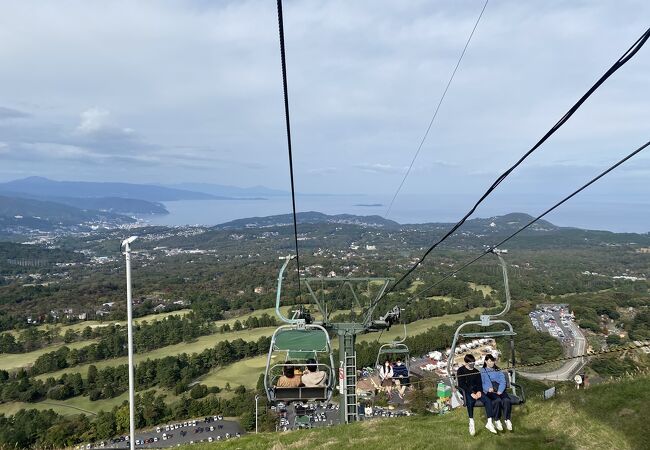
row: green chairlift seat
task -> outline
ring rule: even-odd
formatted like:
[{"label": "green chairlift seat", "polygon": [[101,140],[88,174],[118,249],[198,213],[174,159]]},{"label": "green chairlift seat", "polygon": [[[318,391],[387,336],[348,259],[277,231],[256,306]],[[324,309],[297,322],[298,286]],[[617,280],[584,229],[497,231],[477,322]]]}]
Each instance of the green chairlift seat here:
[{"label": "green chairlift seat", "polygon": [[[296,401],[327,401],[331,396],[335,380],[333,368],[334,364],[330,340],[327,332],[322,326],[314,324],[304,324],[300,325],[286,325],[278,327],[272,336],[264,380],[268,399],[271,403],[279,401],[287,402]],[[284,367],[288,365],[295,366],[304,366],[308,359],[313,359],[317,361],[318,370],[327,372],[327,385],[322,387],[307,387],[303,386],[287,388],[276,387],[277,380],[280,376]],[[272,358],[281,358],[281,361],[273,362]],[[320,363],[325,359],[328,363]]]}]

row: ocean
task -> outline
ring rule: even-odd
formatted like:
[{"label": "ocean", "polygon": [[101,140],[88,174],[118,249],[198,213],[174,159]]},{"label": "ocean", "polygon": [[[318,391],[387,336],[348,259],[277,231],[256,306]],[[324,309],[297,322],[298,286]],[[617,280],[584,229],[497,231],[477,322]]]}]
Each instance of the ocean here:
[{"label": "ocean", "polygon": [[[650,201],[637,200],[631,201],[574,198],[544,218],[555,225],[597,230],[644,233],[650,232]],[[173,201],[164,203],[170,214],[162,216],[141,216],[150,224],[171,226],[184,225],[217,225],[228,221],[250,217],[291,213],[291,198],[287,197],[272,197],[262,200],[229,200]],[[406,194],[397,198],[388,218],[400,223],[457,222],[473,204],[474,198],[469,196],[439,197],[428,195],[410,195]],[[391,197],[376,195],[299,195],[296,200],[297,212],[316,211],[327,214],[384,215]],[[488,217],[516,212],[537,216],[559,200],[532,201],[528,198],[511,197],[507,199],[487,200],[472,217]]]}]

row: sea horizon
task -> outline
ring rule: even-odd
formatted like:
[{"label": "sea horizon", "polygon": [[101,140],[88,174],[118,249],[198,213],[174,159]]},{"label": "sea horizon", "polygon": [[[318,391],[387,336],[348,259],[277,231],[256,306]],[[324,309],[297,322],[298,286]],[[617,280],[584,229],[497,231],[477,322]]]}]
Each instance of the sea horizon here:
[{"label": "sea horizon", "polygon": [[[291,213],[291,197],[278,196],[261,199],[222,200],[186,200],[162,202],[169,211],[168,215],[143,215],[138,217],[153,225],[180,226],[189,225],[212,226],[239,219]],[[567,204],[543,218],[557,226],[617,232],[650,233],[650,204],[639,200],[627,202],[588,199]],[[437,222],[449,223],[458,221],[470,207],[470,203],[421,195],[404,195],[394,204],[387,218],[402,224],[413,224]],[[298,195],[296,199],[297,212],[317,211],[326,214],[350,214],[362,216],[376,215],[384,217],[390,201],[385,196],[361,195]],[[549,203],[512,200],[508,202],[488,202],[480,207],[472,217],[485,218],[513,213],[525,213],[535,217],[548,209]]]}]

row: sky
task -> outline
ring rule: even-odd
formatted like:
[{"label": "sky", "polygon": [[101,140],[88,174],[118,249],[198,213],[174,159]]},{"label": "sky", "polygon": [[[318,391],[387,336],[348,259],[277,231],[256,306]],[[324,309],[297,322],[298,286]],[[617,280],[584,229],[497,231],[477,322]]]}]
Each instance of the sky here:
[{"label": "sky", "polygon": [[[0,1],[0,182],[35,175],[60,180],[115,181],[146,183],[204,182],[241,186],[263,185],[288,191],[289,182],[276,9],[274,1]],[[284,2],[286,48],[296,187],[303,193],[394,193],[416,150],[461,51],[483,5],[483,0],[447,1],[302,1]],[[402,189],[402,194],[477,195],[537,141],[650,25],[650,1],[490,1],[413,169]],[[499,195],[526,195],[543,200],[571,190],[650,139],[650,43],[594,95],[573,118],[499,188]],[[589,195],[616,198],[649,199],[650,149],[595,186]]]}]

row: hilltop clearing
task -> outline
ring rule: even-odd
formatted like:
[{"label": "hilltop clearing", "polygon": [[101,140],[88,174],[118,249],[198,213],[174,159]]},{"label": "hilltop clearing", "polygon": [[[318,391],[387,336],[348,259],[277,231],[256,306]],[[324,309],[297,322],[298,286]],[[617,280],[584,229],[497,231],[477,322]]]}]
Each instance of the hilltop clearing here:
[{"label": "hilltop clearing", "polygon": [[645,407],[650,400],[649,375],[596,386],[586,391],[577,391],[567,388],[555,399],[546,401],[532,399],[524,406],[516,408],[513,414],[514,433],[502,432],[495,436],[483,428],[483,411],[477,415],[478,434],[473,437],[468,434],[466,412],[461,408],[444,416],[425,416],[390,419],[377,419],[346,426],[281,433],[264,433],[244,437],[235,441],[209,445],[191,446],[198,449],[276,449],[326,448],[347,449],[370,448],[438,448],[459,449],[463,448],[500,449],[506,448],[527,449],[635,449],[648,448],[643,432],[646,428]]}]

